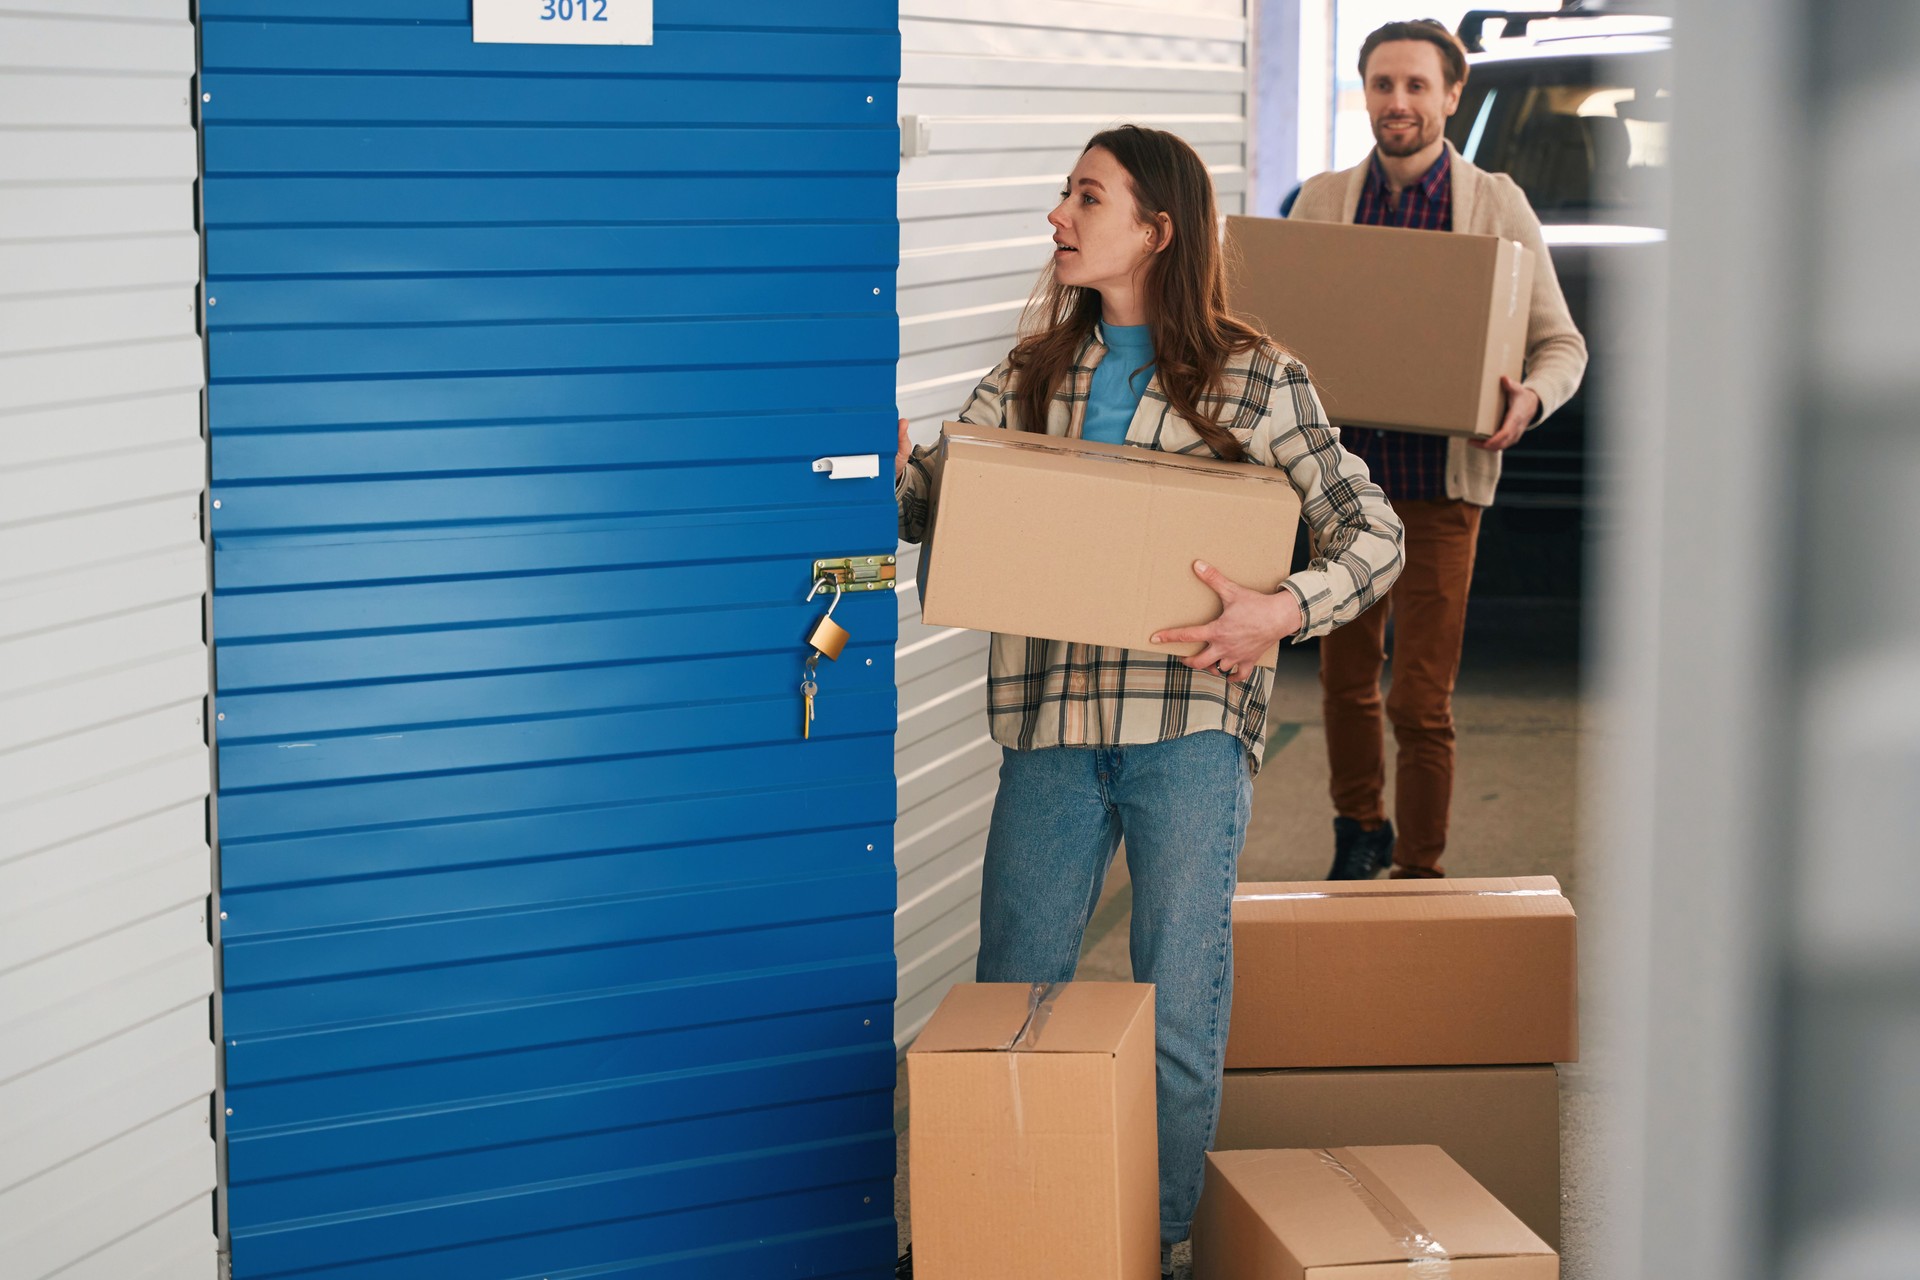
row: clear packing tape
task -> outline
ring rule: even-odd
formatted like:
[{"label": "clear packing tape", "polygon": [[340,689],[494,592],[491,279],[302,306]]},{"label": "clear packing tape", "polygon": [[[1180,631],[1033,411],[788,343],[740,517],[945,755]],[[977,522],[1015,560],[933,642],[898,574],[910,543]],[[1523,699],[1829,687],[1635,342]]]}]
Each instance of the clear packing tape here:
[{"label": "clear packing tape", "polygon": [[1448,890],[1442,892],[1407,890],[1359,891],[1291,891],[1275,893],[1235,893],[1234,902],[1295,901],[1330,899],[1362,899],[1460,897],[1562,897],[1562,891],[1555,889]]},{"label": "clear packing tape", "polygon": [[1316,1149],[1315,1154],[1362,1202],[1400,1248],[1409,1264],[1407,1274],[1425,1280],[1439,1280],[1452,1274],[1449,1253],[1402,1201],[1349,1151],[1341,1149],[1344,1159],[1328,1149]]},{"label": "clear packing tape", "polygon": [[1021,1026],[1001,1050],[1010,1053],[1037,1049],[1039,1039],[1065,984],[1061,983],[1032,983],[1029,990],[1027,1014]]},{"label": "clear packing tape", "polygon": [[1051,1015],[1064,983],[1032,983],[1029,990],[1026,1016],[1020,1027],[1002,1048],[1007,1063],[1015,1132],[1019,1140],[1024,1144],[1025,1137],[1023,1093],[1019,1076],[1019,1053],[1036,1049],[1042,1032]]}]

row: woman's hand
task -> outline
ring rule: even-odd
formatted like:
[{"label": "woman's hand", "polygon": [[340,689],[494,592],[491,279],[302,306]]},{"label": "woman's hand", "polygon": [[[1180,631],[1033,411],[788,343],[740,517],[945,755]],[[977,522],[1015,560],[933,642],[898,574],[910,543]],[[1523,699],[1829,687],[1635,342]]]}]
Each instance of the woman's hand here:
[{"label": "woman's hand", "polygon": [[913,448],[908,432],[909,423],[907,419],[901,417],[898,421],[898,439],[896,457],[896,484],[904,472]]},{"label": "woman's hand", "polygon": [[1205,647],[1194,656],[1179,660],[1194,670],[1209,670],[1233,683],[1249,678],[1259,660],[1274,643],[1298,633],[1303,621],[1297,597],[1286,587],[1270,595],[1239,585],[1201,560],[1194,563],[1194,572],[1219,595],[1223,608],[1220,617],[1203,626],[1167,629],[1151,636],[1152,644],[1199,642]]}]

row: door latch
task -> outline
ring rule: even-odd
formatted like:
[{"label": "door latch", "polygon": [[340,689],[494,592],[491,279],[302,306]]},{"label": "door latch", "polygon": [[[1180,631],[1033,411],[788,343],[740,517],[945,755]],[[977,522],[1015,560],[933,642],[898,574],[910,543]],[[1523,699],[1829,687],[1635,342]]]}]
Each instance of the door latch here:
[{"label": "door latch", "polygon": [[883,555],[840,557],[817,559],[813,562],[813,575],[816,582],[823,580],[844,592],[891,590],[895,584],[897,569],[895,555]]}]

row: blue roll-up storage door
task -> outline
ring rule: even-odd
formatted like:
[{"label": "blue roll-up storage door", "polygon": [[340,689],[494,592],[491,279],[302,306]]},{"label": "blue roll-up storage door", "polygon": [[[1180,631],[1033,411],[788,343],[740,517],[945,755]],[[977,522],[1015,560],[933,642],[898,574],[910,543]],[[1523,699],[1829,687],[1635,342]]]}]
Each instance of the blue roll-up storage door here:
[{"label": "blue roll-up storage door", "polygon": [[890,551],[894,516],[888,479],[834,481],[810,467],[822,455],[891,453],[893,433],[897,20],[893,0],[658,0],[653,47],[473,45],[466,0],[202,0],[210,351],[226,1194],[235,1275],[391,1278],[872,1276],[891,1274],[894,600],[880,592],[839,606],[853,642],[823,673],[813,741],[800,741],[802,636],[821,609],[803,604],[814,557]]}]

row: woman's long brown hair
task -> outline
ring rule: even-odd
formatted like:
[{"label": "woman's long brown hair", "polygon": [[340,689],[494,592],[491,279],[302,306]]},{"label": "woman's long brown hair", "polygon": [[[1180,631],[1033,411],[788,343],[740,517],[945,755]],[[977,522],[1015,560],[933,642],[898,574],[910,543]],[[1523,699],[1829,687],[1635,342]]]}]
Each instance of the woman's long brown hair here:
[{"label": "woman's long brown hair", "polygon": [[[1150,224],[1163,212],[1172,222],[1172,243],[1152,258],[1143,276],[1143,292],[1158,380],[1173,412],[1189,423],[1218,457],[1241,461],[1245,452],[1229,430],[1200,408],[1202,400],[1218,389],[1228,357],[1257,347],[1266,335],[1236,318],[1227,310],[1225,271],[1218,239],[1218,218],[1213,187],[1203,161],[1186,141],[1168,132],[1129,125],[1095,134],[1082,152],[1103,147],[1115,157],[1131,179],[1138,220]],[[1048,265],[1022,322],[1023,336],[1011,354],[1011,368],[1021,378],[1017,394],[1024,430],[1045,432],[1049,401],[1068,376],[1074,359],[1101,316],[1101,298],[1095,290],[1060,284]]]}]

